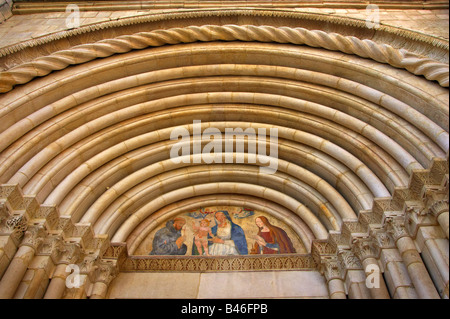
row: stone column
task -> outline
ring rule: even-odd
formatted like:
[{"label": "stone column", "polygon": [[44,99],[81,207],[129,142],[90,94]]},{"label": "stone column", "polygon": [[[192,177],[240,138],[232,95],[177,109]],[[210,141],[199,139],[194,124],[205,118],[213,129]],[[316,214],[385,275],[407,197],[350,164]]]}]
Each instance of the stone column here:
[{"label": "stone column", "polygon": [[417,299],[418,297],[403,261],[399,252],[395,245],[394,241],[389,234],[382,229],[372,231],[372,235],[376,241],[379,251],[378,255],[384,269],[386,283],[391,295],[393,299]]},{"label": "stone column", "polygon": [[75,243],[62,243],[56,247],[54,259],[56,260],[57,265],[54,271],[49,285],[48,286],[43,299],[60,299],[63,295],[66,288],[66,280],[71,271],[70,265],[77,263],[81,254],[81,250],[79,244]]},{"label": "stone column", "polygon": [[352,250],[355,254],[361,261],[366,277],[366,285],[369,290],[371,295],[373,299],[390,299],[390,296],[378,262],[376,258],[376,250],[374,246],[374,242],[373,238],[369,237],[363,238],[355,238],[353,241]]},{"label": "stone column", "polygon": [[349,299],[371,299],[371,295],[366,285],[366,277],[361,263],[357,256],[349,250],[341,250],[338,254],[341,266],[345,274],[345,283],[347,287],[348,295]]},{"label": "stone column", "polygon": [[25,233],[24,239],[23,239],[19,249],[7,269],[0,283],[0,299],[11,299],[14,295],[27,270],[28,266],[33,258],[37,248],[42,242],[45,234],[43,226],[30,226]]},{"label": "stone column", "polygon": [[437,226],[424,226],[419,228],[416,240],[422,253],[421,256],[434,283],[441,297],[442,298],[449,299],[449,242],[445,235],[440,227],[436,225]]},{"label": "stone column", "polygon": [[336,256],[330,257],[323,258],[322,265],[323,272],[327,281],[330,299],[347,299],[344,282],[342,277],[342,273],[339,262]]},{"label": "stone column", "polygon": [[110,282],[115,278],[118,272],[116,262],[115,260],[101,260],[98,264],[96,279],[90,298],[91,299],[105,299]]},{"label": "stone column", "polygon": [[24,234],[24,233],[27,228],[27,218],[22,215],[10,215],[9,209],[7,209],[8,204],[2,204],[0,207],[0,278],[2,278],[17,251]]},{"label": "stone column", "polygon": [[392,235],[406,267],[416,289],[416,292],[421,299],[440,299],[440,297],[419,254],[413,240],[409,235],[405,227],[403,218],[394,218],[390,217],[386,220],[389,230]]},{"label": "stone column", "polygon": [[440,226],[446,235],[447,239],[449,239],[449,203],[448,199],[444,199],[446,200],[441,200],[436,202],[431,206],[430,210],[431,212],[438,222]]}]

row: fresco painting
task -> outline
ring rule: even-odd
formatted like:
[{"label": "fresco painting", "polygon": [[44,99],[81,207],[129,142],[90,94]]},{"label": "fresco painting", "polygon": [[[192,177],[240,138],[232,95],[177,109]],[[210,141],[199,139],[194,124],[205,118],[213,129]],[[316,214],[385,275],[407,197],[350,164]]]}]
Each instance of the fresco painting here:
[{"label": "fresco painting", "polygon": [[147,255],[160,256],[164,255],[181,256],[215,256],[283,254],[302,253],[304,249],[302,242],[296,233],[282,221],[266,213],[243,207],[204,207],[178,215],[167,220],[158,227],[151,231],[135,252],[138,255]]}]

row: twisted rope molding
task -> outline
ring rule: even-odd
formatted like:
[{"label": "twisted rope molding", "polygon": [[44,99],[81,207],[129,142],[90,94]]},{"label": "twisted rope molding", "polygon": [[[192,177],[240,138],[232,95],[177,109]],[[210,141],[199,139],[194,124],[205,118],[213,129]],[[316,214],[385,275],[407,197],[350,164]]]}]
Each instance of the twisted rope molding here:
[{"label": "twisted rope molding", "polygon": [[350,36],[343,36],[339,34],[301,28],[243,25],[244,26],[230,25],[219,26],[215,25],[205,25],[137,33],[132,35],[125,35],[110,39],[101,40],[91,44],[84,44],[72,47],[71,49],[59,51],[44,57],[40,57],[30,62],[14,67],[9,70],[0,73],[0,94],[12,90],[15,85],[27,83],[36,77],[44,76],[53,71],[64,69],[70,65],[81,64],[97,58],[103,58],[119,53],[125,53],[135,49],[142,49],[170,44],[219,41],[234,41],[284,43],[309,46],[356,55],[365,58],[369,58],[378,62],[388,64],[394,67],[405,69],[416,75],[422,75],[429,80],[438,81],[441,86],[449,87],[449,65],[402,49],[396,49],[386,44],[378,44],[371,40],[363,40]]},{"label": "twisted rope molding", "polygon": [[[236,15],[262,17],[290,18],[311,21],[317,21],[359,28],[366,28],[366,21],[361,19],[338,16],[331,16],[325,13],[295,12],[272,8],[270,11],[259,8],[244,9],[240,8],[231,8],[227,10],[213,8],[209,9],[183,10],[178,10],[165,13],[152,14],[147,14],[130,17],[120,18],[116,20],[96,23],[83,26],[73,29],[60,31],[28,40],[12,45],[6,47],[0,48],[0,58],[15,53],[28,48],[45,44],[57,40],[104,29],[161,21],[181,19],[190,19],[210,17],[224,17]],[[449,46],[448,40],[430,35],[426,35],[419,32],[383,24],[381,24],[378,31],[416,41],[426,43],[438,48],[442,48],[448,52]]]}]

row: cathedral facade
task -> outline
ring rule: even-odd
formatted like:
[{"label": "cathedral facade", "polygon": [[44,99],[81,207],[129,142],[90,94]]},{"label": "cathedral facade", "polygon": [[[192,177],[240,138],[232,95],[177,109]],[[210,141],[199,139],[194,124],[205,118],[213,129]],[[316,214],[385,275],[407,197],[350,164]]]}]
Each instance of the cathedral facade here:
[{"label": "cathedral facade", "polygon": [[449,58],[448,1],[303,1],[299,0],[175,1],[19,1],[0,0],[0,299],[230,298],[417,299],[449,299]]}]

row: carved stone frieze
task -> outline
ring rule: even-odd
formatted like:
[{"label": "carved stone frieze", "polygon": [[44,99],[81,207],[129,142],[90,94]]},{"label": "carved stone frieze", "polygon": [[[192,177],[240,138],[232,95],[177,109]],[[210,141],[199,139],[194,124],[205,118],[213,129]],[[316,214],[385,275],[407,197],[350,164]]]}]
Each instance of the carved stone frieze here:
[{"label": "carved stone frieze", "polygon": [[156,257],[150,256],[134,256],[127,258],[121,266],[121,271],[127,272],[142,271],[174,271],[197,272],[257,271],[258,270],[307,270],[316,269],[317,265],[311,255],[304,255],[290,254],[292,255],[238,256],[206,257],[186,256],[179,257],[177,256],[160,256]]}]

